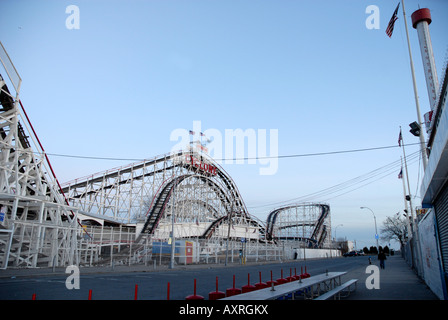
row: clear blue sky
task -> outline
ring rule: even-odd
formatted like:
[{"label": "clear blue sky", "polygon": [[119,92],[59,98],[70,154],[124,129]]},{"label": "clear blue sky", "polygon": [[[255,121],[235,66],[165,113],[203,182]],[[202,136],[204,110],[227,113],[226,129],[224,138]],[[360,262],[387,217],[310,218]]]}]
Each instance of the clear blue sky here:
[{"label": "clear blue sky", "polygon": [[[246,0],[118,1],[48,0],[44,1],[2,0],[0,4],[0,37],[23,80],[21,99],[47,153],[133,159],[144,159],[168,152],[175,143],[169,139],[172,131],[179,128],[190,130],[195,120],[201,121],[203,130],[216,129],[224,134],[225,129],[278,129],[279,155],[319,153],[396,145],[401,125],[406,144],[419,141],[408,132],[408,124],[416,120],[416,115],[405,30],[401,8],[392,38],[387,37],[385,30],[398,1],[373,0],[365,1]],[[399,148],[372,151],[280,159],[277,173],[269,176],[259,175],[260,164],[224,165],[237,184],[251,213],[263,219],[275,205],[329,188],[399,160],[402,153]],[[398,165],[374,178],[369,177],[335,193],[313,197],[312,201],[325,201],[331,205],[333,227],[339,225],[336,235],[357,241],[357,247],[374,245],[373,215],[359,206],[369,207],[376,213],[379,228],[385,218],[403,210],[403,194]],[[416,31],[410,24],[410,14],[420,7],[430,7],[433,20],[430,29],[439,77],[445,60],[448,46],[448,2],[436,0],[405,1],[422,113],[430,110]],[[49,157],[61,182],[128,163],[133,161],[91,160],[54,156]],[[412,194],[418,196],[413,203],[419,203],[419,186],[422,173],[416,157],[409,166]],[[66,8],[74,4],[80,9],[80,29],[66,29]],[[366,29],[368,5],[376,5],[380,11],[380,29]],[[419,149],[410,145],[406,150],[409,155]]]}]

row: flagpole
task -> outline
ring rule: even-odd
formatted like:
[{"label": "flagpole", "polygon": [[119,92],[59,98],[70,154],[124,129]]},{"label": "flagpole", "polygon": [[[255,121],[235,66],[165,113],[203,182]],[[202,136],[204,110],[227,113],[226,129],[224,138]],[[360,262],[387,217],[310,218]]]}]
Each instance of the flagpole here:
[{"label": "flagpole", "polygon": [[[420,126],[422,126],[423,123],[421,119],[421,115],[417,88],[414,68],[412,56],[410,43],[408,29],[406,19],[404,0],[401,0],[405,27],[407,39],[408,49],[410,61],[411,70],[413,82],[414,95],[416,107],[417,115],[417,119]],[[420,141],[420,145],[422,156],[424,170],[426,169],[427,163],[427,159],[425,139],[424,137],[423,130],[420,130],[420,136],[419,134]]]},{"label": "flagpole", "polygon": [[414,212],[412,202],[412,198],[410,190],[411,190],[410,187],[408,171],[406,157],[404,145],[404,141],[401,134],[401,125],[400,127],[400,133],[402,144],[403,155],[405,167],[405,171],[406,175],[407,183],[409,194],[409,199],[411,216],[411,220],[413,224],[414,228],[413,227],[414,231],[416,226],[415,223]]},{"label": "flagpole", "polygon": [[[410,215],[411,220],[409,220],[409,216],[407,213],[408,223],[408,224],[412,223],[412,227],[410,227],[411,232],[408,236],[408,241],[410,241],[413,236],[417,226],[416,225],[414,217],[411,191],[410,187],[408,171],[406,157],[405,151],[404,142],[402,135],[401,126],[400,127],[400,137],[403,154],[405,168],[405,172],[406,176],[408,189],[409,193],[409,199],[407,199],[405,194],[405,199],[409,201],[411,216]],[[415,266],[414,258],[418,255],[413,253],[414,251],[411,245],[410,248],[412,259],[413,265]],[[419,237],[415,237],[416,242],[419,243],[418,238]],[[418,232],[415,232],[415,235],[418,235]],[[418,267],[417,270],[419,269]]]},{"label": "flagpole", "polygon": [[[402,143],[403,155],[405,167],[407,183],[409,194],[409,202],[411,214],[411,218],[412,226],[411,230],[413,233],[413,237],[415,236],[416,249],[416,253],[414,256],[416,259],[415,266],[417,270],[417,273],[420,275],[422,271],[421,266],[421,248],[419,238],[418,222],[414,214],[414,210],[413,209],[411,192],[408,173],[406,157],[405,151],[404,142],[401,132],[401,125],[400,127],[400,135]],[[412,246],[411,248],[411,254],[412,252]]]},{"label": "flagpole", "polygon": [[401,181],[402,179],[404,198],[405,210],[406,216],[405,214],[407,228],[408,238],[410,237],[412,233],[410,225],[409,212],[408,206],[406,198],[406,191],[405,182],[403,176],[403,159],[401,156]]}]

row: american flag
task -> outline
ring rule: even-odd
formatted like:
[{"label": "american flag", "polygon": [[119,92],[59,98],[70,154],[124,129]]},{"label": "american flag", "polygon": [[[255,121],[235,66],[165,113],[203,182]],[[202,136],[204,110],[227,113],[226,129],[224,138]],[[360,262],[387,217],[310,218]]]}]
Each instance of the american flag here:
[{"label": "american flag", "polygon": [[402,179],[403,175],[402,174],[402,169],[401,167],[400,173],[398,175],[398,179]]},{"label": "american flag", "polygon": [[398,18],[397,16],[400,3],[399,2],[389,22],[386,30],[386,34],[390,37],[392,36],[393,31],[395,22]]},{"label": "american flag", "polygon": [[403,141],[401,130],[400,128],[400,131],[398,139],[398,145],[401,146],[401,142]]}]

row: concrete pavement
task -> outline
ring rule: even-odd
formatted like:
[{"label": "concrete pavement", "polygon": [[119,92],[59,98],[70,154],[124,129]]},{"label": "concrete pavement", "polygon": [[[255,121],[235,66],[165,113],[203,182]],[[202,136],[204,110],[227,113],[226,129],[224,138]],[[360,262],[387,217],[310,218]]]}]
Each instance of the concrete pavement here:
[{"label": "concrete pavement", "polygon": [[385,269],[379,269],[379,261],[375,258],[372,259],[372,265],[378,266],[379,274],[379,289],[372,288],[370,290],[366,284],[367,278],[371,288],[373,286],[373,272],[366,273],[366,268],[362,267],[349,272],[342,280],[358,279],[358,283],[356,292],[348,297],[347,300],[439,300],[437,296],[432,292],[422,279],[419,278],[414,271],[410,268],[402,257],[396,255],[394,256],[389,256],[385,262]]},{"label": "concrete pavement", "polygon": [[[367,278],[373,274],[365,272],[368,265],[368,257],[357,257],[337,258],[340,259],[365,259],[365,265],[349,271],[343,278],[343,282],[354,278],[358,279],[357,290],[344,300],[439,300],[438,298],[414,272],[399,255],[389,256],[386,262],[385,269],[379,269],[379,289],[369,289],[366,285]],[[149,272],[168,271],[167,267],[156,267],[140,265],[138,266],[93,267],[80,268],[81,274],[94,274],[136,272]],[[0,270],[0,281],[7,278],[30,277],[50,275],[65,275],[65,268],[49,268],[19,269],[9,268],[6,270]],[[220,267],[208,264],[209,265],[198,265],[176,266],[176,270],[183,269],[188,270],[195,269]],[[379,263],[376,258],[372,258],[372,264],[379,267]],[[235,266],[241,266],[236,263]]]}]

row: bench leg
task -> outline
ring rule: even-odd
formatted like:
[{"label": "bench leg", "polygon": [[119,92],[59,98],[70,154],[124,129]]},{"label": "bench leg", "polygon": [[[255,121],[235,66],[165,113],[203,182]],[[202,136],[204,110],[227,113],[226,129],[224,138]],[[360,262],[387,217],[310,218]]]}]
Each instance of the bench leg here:
[{"label": "bench leg", "polygon": [[356,291],[357,289],[357,282],[354,283],[355,287],[353,291],[350,289],[351,285],[348,287],[347,286],[348,291],[347,289],[347,294],[343,296],[344,298],[349,296],[351,293]]}]

